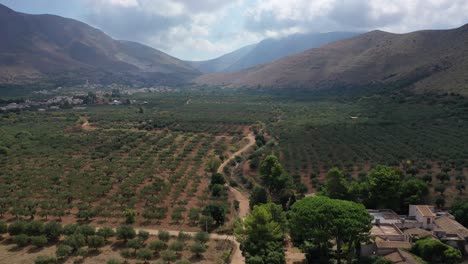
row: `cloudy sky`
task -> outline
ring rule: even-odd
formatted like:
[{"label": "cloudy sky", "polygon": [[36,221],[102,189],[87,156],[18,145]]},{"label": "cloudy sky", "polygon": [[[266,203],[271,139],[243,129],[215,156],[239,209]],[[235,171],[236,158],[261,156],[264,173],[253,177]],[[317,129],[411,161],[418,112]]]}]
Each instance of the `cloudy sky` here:
[{"label": "cloudy sky", "polygon": [[138,41],[166,52],[181,59],[194,60],[201,60],[213,58],[243,46],[257,42],[268,37],[279,37],[295,33],[342,31],[364,31],[378,29],[400,33],[424,29],[440,29],[458,27],[468,22],[468,0],[0,0],[1,3],[18,11],[35,14],[50,13],[81,20],[103,30],[114,38]]}]

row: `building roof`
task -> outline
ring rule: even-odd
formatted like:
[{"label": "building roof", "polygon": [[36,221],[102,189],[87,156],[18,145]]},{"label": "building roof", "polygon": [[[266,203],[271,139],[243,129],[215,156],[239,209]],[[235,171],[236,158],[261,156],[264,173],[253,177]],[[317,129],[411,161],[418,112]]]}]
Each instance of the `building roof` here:
[{"label": "building roof", "polygon": [[372,224],[379,222],[381,224],[392,224],[401,223],[401,219],[400,216],[393,211],[384,209],[385,210],[373,210],[369,209],[371,210],[367,210],[369,214],[373,216]]},{"label": "building roof", "polygon": [[379,249],[411,249],[411,243],[406,241],[388,241],[378,238],[376,240],[376,247]]},{"label": "building roof", "polygon": [[423,205],[417,205],[416,207],[417,209],[423,217],[433,217],[437,216],[432,212],[433,206]]},{"label": "building roof", "polygon": [[373,225],[371,229],[370,234],[374,236],[395,236],[402,235],[402,232],[395,225],[387,224],[383,224],[379,225]]},{"label": "building roof", "polygon": [[385,255],[383,257],[388,260],[394,263],[399,264],[419,264],[419,262],[409,253],[405,251],[399,249],[395,251]]},{"label": "building roof", "polygon": [[413,237],[417,237],[419,238],[427,236],[431,236],[432,234],[431,232],[420,228],[411,228],[403,231],[405,235],[408,235]]},{"label": "building roof", "polygon": [[435,224],[441,229],[448,234],[455,234],[459,236],[460,238],[464,239],[468,238],[468,229],[466,228],[455,220],[447,216],[443,216],[435,219]]}]

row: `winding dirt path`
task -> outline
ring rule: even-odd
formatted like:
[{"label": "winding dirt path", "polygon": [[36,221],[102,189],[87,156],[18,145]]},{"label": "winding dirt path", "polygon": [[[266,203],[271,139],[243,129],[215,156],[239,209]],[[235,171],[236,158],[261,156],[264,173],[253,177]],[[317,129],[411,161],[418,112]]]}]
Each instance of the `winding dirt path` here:
[{"label": "winding dirt path", "polygon": [[[250,209],[249,201],[248,197],[247,197],[238,190],[230,186],[229,185],[229,189],[234,196],[237,201],[239,201],[239,205],[238,216],[241,218],[245,218],[248,213]],[[235,159],[236,156],[239,156],[251,148],[255,143],[255,137],[253,133],[249,133],[247,137],[246,137],[249,141],[249,143],[245,146],[233,154],[221,164],[217,171],[218,173],[223,174],[223,170],[231,161]]]}]

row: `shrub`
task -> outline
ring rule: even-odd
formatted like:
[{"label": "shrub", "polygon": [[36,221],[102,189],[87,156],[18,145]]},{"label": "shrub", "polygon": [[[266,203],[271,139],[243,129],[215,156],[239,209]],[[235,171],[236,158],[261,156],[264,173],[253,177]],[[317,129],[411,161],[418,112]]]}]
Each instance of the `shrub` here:
[{"label": "shrub", "polygon": [[2,221],[0,221],[0,236],[6,233],[7,233],[8,229],[8,226],[6,222]]},{"label": "shrub", "polygon": [[39,236],[43,234],[44,232],[44,225],[42,222],[38,221],[31,221],[25,225],[25,233],[30,236]]},{"label": "shrub", "polygon": [[86,238],[90,236],[95,235],[95,231],[96,232],[94,227],[87,225],[82,225],[77,227],[75,233],[78,233],[84,235],[85,237]]},{"label": "shrub", "polygon": [[204,244],[208,242],[209,240],[209,234],[207,232],[199,231],[201,232],[197,232],[195,236],[195,241],[200,242],[202,244]]},{"label": "shrub", "polygon": [[453,264],[461,262],[462,258],[460,251],[449,246],[436,239],[427,238],[425,239],[421,239],[416,242],[413,246],[411,250],[412,252],[421,257],[425,260],[431,263],[438,263]]},{"label": "shrub", "polygon": [[64,258],[70,256],[73,251],[73,248],[71,246],[63,244],[62,244],[58,246],[56,250],[56,254],[58,258]]},{"label": "shrub", "polygon": [[75,234],[73,234],[66,237],[64,241],[64,244],[71,246],[74,250],[77,250],[82,247],[86,245],[86,240],[84,236],[84,235],[77,233]]},{"label": "shrub", "polygon": [[149,237],[149,232],[145,231],[139,231],[138,234],[138,238],[142,240],[142,241],[146,241]]},{"label": "shrub", "polygon": [[157,253],[158,253],[163,250],[167,248],[167,246],[164,242],[160,240],[158,240],[150,242],[149,247],[152,250]]},{"label": "shrub", "polygon": [[22,221],[16,221],[14,222],[8,226],[8,232],[10,235],[11,236],[15,236],[24,233],[26,228],[26,223]]},{"label": "shrub", "polygon": [[136,235],[136,233],[133,227],[127,226],[121,226],[117,228],[117,232],[116,232],[118,240],[119,239],[123,239],[126,243],[129,239],[133,239]]},{"label": "shrub", "polygon": [[98,235],[102,237],[106,240],[109,238],[114,236],[115,234],[114,230],[110,227],[102,227],[104,228],[100,228],[96,233]]},{"label": "shrub", "polygon": [[44,225],[44,233],[49,241],[57,241],[60,236],[62,232],[62,225],[54,221],[53,222],[49,222]]},{"label": "shrub", "polygon": [[120,253],[121,256],[126,259],[129,258],[130,258],[132,257],[132,253],[127,249],[123,249]]},{"label": "shrub", "polygon": [[76,230],[79,225],[77,224],[68,224],[63,227],[63,232],[61,232],[65,235],[72,235]]},{"label": "shrub", "polygon": [[181,230],[178,235],[177,240],[182,241],[186,241],[192,239],[192,236],[190,234],[182,232]]},{"label": "shrub", "polygon": [[16,246],[22,247],[27,246],[29,244],[30,238],[25,234],[20,234],[13,237],[13,242],[18,245]]},{"label": "shrub", "polygon": [[171,250],[166,250],[161,253],[161,258],[165,261],[169,262],[174,261],[177,259],[177,256],[175,252]]},{"label": "shrub", "polygon": [[178,252],[183,250],[184,246],[183,242],[177,241],[175,241],[170,244],[169,245],[169,249],[174,251]]},{"label": "shrub", "polygon": [[31,237],[31,244],[39,248],[45,246],[48,242],[47,237],[44,235],[40,235],[42,236],[35,236]]},{"label": "shrub", "polygon": [[153,253],[150,249],[144,248],[137,251],[136,256],[138,259],[145,260],[145,261],[149,260],[153,257]]},{"label": "shrub", "polygon": [[120,260],[114,259],[110,259],[105,263],[108,264],[123,264]]},{"label": "shrub", "polygon": [[96,251],[99,248],[103,247],[105,245],[105,241],[103,237],[99,236],[92,236],[88,237],[87,245],[91,248],[95,249]]},{"label": "shrub", "polygon": [[170,238],[170,236],[169,232],[165,231],[159,231],[158,233],[158,237],[161,241],[168,242]]},{"label": "shrub", "polygon": [[206,252],[207,249],[206,249],[205,245],[202,244],[198,242],[196,242],[190,247],[190,251],[193,253],[198,257],[200,257],[202,253]]},{"label": "shrub", "polygon": [[35,264],[48,264],[57,263],[57,259],[55,257],[51,256],[38,256],[34,261]]}]

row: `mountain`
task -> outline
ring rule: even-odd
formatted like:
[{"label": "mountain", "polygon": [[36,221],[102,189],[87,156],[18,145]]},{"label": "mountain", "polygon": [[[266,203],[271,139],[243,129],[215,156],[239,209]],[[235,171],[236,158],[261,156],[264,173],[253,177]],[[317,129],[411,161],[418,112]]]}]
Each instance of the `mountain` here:
[{"label": "mountain", "polygon": [[146,82],[160,84],[172,84],[198,76],[198,71],[185,63],[162,52],[138,43],[114,40],[103,32],[81,22],[74,20],[52,15],[32,15],[16,12],[0,4],[0,35],[3,39],[0,43],[0,83],[24,83],[40,81],[58,83],[81,83],[87,80],[93,83],[125,83]]},{"label": "mountain", "polygon": [[203,61],[186,61],[188,64],[204,73],[215,72],[221,72],[225,71],[229,68],[235,63],[248,54],[258,45],[254,44],[239,49],[232,52],[211,60]]},{"label": "mountain", "polygon": [[348,38],[358,35],[358,33],[346,32],[332,32],[328,33],[293,34],[289,36],[277,39],[272,38],[266,39],[257,44],[247,46],[233,52],[212,60],[195,62],[187,62],[204,73],[219,72],[231,72],[274,61],[281,58],[305,51],[306,50],[324,45],[337,40]]},{"label": "mountain", "polygon": [[313,89],[371,87],[410,87],[422,91],[448,91],[468,93],[468,25],[456,29],[446,30],[430,30],[420,31],[404,34],[394,34],[381,31],[374,31],[348,39],[342,40],[292,56],[284,58],[269,64],[257,66],[249,69],[233,73],[209,74],[197,78],[196,82],[200,84],[258,87],[285,88],[291,87]]}]

